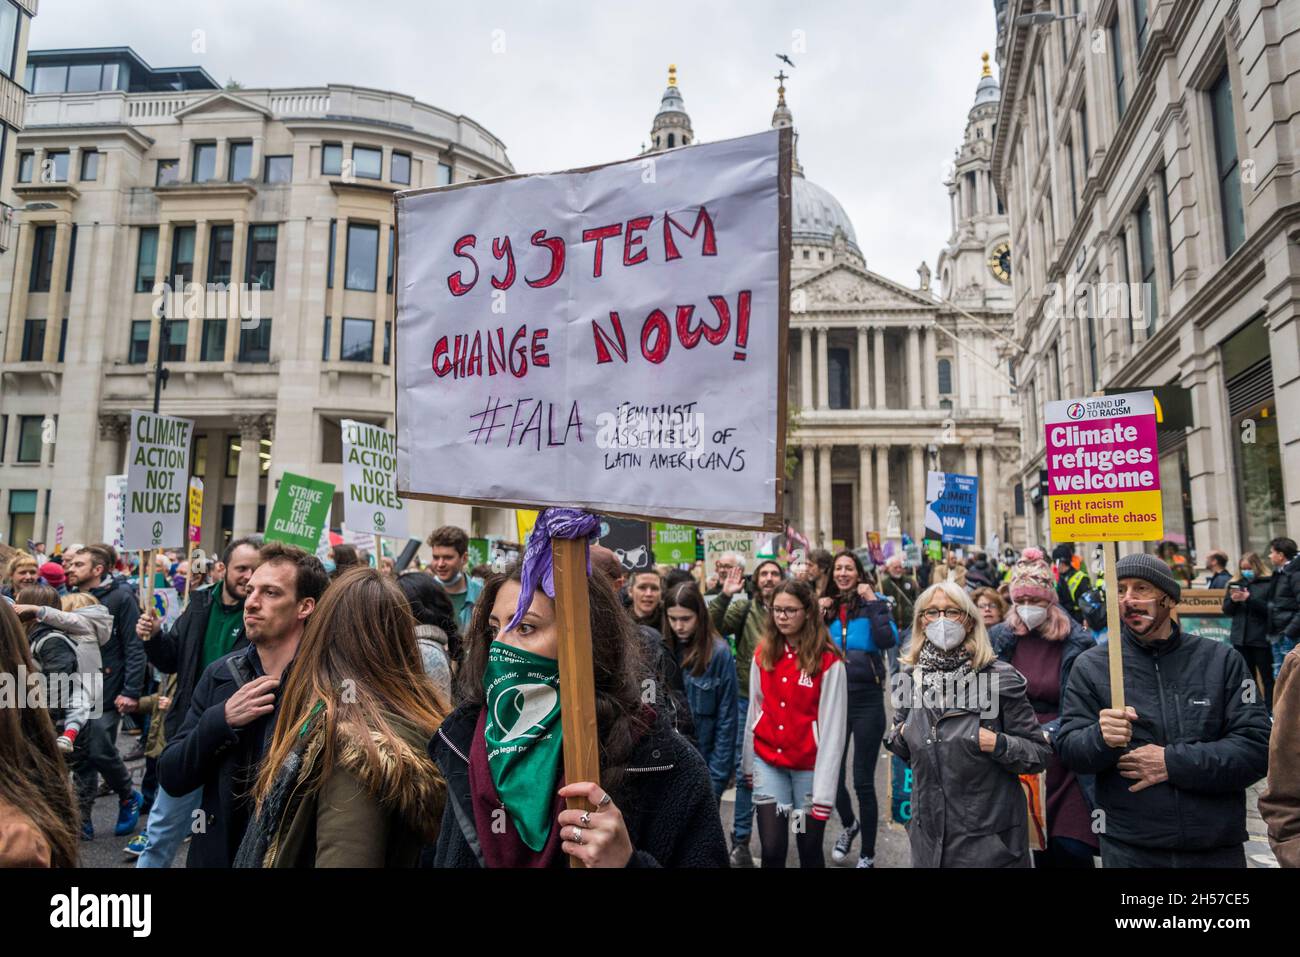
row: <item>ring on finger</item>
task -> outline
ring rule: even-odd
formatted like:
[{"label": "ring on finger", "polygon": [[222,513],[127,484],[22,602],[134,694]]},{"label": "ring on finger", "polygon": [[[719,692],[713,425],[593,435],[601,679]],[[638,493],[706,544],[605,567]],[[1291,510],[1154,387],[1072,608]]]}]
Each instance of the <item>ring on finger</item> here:
[{"label": "ring on finger", "polygon": [[611,803],[612,799],[608,792],[605,792],[603,796],[597,804],[597,808],[600,809],[605,807]]},{"label": "ring on finger", "polygon": [[591,811],[584,811],[581,816],[579,822],[582,827],[589,827],[590,825]]},{"label": "ring on finger", "polygon": [[576,843],[580,845],[584,843],[582,839],[582,829],[575,825],[573,828],[573,834],[571,839]]}]

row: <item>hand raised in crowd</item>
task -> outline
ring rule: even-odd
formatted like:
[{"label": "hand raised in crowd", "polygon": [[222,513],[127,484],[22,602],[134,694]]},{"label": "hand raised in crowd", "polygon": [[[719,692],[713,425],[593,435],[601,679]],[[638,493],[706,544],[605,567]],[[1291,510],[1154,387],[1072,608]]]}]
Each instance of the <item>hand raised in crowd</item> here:
[{"label": "hand raised in crowd", "polygon": [[818,606],[823,613],[829,612],[834,604],[834,599],[827,597],[822,597],[818,599]]},{"label": "hand raised in crowd", "polygon": [[227,724],[232,728],[239,728],[249,724],[274,710],[274,691],[280,683],[278,679],[263,674],[241,687],[225,702],[224,713]]},{"label": "hand raised in crowd", "polygon": [[597,810],[589,811],[567,809],[558,814],[557,823],[561,829],[562,851],[580,860],[588,867],[625,867],[632,856],[633,850],[621,812],[606,792],[597,783],[581,782],[564,786],[558,793],[563,798],[578,797],[585,798]]},{"label": "hand raised in crowd", "polygon": [[157,634],[161,626],[161,622],[155,615],[152,610],[141,612],[136,624],[136,633],[141,639],[145,641],[149,640]]},{"label": "hand raised in crowd", "polygon": [[722,586],[722,594],[729,596],[733,596],[743,590],[743,570],[738,566],[733,566],[729,570]]},{"label": "hand raised in crowd", "polygon": [[857,593],[863,600],[870,601],[876,600],[877,596],[870,583],[866,582],[861,582],[857,587]]},{"label": "hand raised in crowd", "polygon": [[1169,780],[1164,754],[1165,749],[1159,745],[1149,744],[1138,748],[1121,756],[1117,765],[1122,777],[1138,782],[1128,788],[1132,792],[1141,791],[1151,786]]},{"label": "hand raised in crowd", "polygon": [[1128,745],[1132,737],[1132,722],[1138,718],[1136,711],[1131,707],[1127,707],[1122,711],[1115,709],[1103,709],[1099,714],[1099,725],[1103,739],[1108,746],[1114,748],[1122,748]]}]

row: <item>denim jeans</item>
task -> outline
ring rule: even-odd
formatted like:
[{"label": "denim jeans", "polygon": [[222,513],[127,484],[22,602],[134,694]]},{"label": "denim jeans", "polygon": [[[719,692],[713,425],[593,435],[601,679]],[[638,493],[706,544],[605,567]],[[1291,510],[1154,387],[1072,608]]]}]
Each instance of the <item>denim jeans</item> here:
[{"label": "denim jeans", "polygon": [[200,806],[203,791],[201,787],[181,796],[173,796],[160,786],[150,812],[144,833],[148,841],[147,849],[137,859],[137,868],[166,868],[170,867],[181,844],[189,833],[194,813]]},{"label": "denim jeans", "polygon": [[754,794],[756,803],[765,804],[775,803],[780,808],[797,808],[804,811],[810,811],[812,807],[812,791],[814,770],[794,770],[772,766],[756,755],[754,761]]},{"label": "denim jeans", "polygon": [[1297,642],[1293,639],[1283,636],[1276,642],[1271,644],[1273,659],[1273,676],[1276,680],[1282,666],[1284,658],[1290,651],[1296,647]]},{"label": "denim jeans", "polygon": [[733,830],[733,843],[747,844],[752,834],[753,821],[752,790],[745,786],[743,776],[743,746],[749,702],[746,688],[737,697],[738,719],[738,741],[736,769],[736,779]]}]

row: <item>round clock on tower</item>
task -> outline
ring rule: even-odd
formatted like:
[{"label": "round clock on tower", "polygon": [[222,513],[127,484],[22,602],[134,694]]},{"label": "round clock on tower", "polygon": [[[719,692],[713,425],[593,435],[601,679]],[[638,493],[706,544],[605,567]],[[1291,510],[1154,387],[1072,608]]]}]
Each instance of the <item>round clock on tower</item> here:
[{"label": "round clock on tower", "polygon": [[988,260],[988,266],[994,277],[1004,284],[1010,284],[1011,269],[1010,244],[1006,241],[1002,241],[994,247]]}]

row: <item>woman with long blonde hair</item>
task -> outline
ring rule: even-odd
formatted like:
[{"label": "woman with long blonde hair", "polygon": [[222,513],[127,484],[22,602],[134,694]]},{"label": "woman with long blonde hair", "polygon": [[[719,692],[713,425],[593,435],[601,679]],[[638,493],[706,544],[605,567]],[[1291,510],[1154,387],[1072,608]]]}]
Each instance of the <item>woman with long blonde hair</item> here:
[{"label": "woman with long blonde hair", "polygon": [[913,773],[912,814],[908,827],[913,867],[1029,867],[1027,804],[1018,775],[1042,772],[1052,750],[1026,697],[1026,680],[1010,665],[996,658],[981,615],[964,588],[950,580],[930,586],[916,599],[910,647],[900,658],[902,672],[894,687],[895,718],[885,746],[910,765]]},{"label": "woman with long blonde hair", "polygon": [[751,778],[764,868],[784,868],[791,825],[798,818],[797,843],[801,868],[824,868],[822,839],[836,796],[847,729],[847,675],[841,655],[831,640],[810,587],[802,582],[787,580],[778,584],[772,595],[768,620],[750,671],[748,716],[744,742],[743,775]]},{"label": "woman with long blonde hair", "polygon": [[425,749],[449,708],[426,674],[406,599],[394,581],[373,568],[357,567],[341,573],[317,605],[287,676],[272,742],[254,789],[258,809],[240,847],[234,865],[250,867],[414,867],[422,846],[437,837],[445,795],[445,784]]}]

